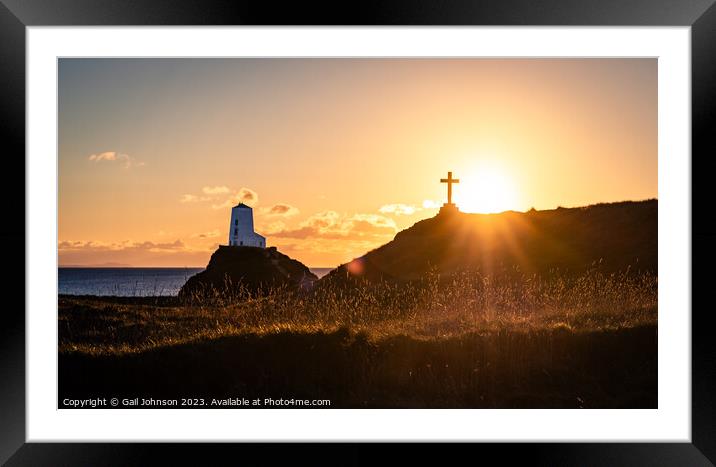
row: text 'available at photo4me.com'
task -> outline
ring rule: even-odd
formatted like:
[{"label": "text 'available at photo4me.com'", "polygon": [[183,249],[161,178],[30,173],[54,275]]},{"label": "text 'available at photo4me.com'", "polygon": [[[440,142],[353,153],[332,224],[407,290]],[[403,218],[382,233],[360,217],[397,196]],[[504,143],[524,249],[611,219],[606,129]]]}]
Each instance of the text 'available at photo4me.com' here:
[{"label": "text 'available at photo4me.com'", "polygon": [[62,398],[60,408],[72,409],[119,408],[170,408],[174,407],[187,408],[296,408],[304,407],[318,408],[331,406],[331,399],[302,399],[289,397],[271,398],[258,398],[232,397],[219,399],[215,398],[152,398],[138,397],[132,398],[99,397],[95,398],[83,399]]}]

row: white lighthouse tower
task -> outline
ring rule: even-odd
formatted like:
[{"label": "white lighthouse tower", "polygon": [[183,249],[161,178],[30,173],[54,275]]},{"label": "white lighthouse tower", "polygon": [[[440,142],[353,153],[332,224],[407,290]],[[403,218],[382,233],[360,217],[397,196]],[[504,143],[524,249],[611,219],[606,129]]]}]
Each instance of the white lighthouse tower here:
[{"label": "white lighthouse tower", "polygon": [[253,215],[252,208],[242,202],[232,208],[229,235],[229,246],[248,246],[265,248],[265,237],[254,232]]}]

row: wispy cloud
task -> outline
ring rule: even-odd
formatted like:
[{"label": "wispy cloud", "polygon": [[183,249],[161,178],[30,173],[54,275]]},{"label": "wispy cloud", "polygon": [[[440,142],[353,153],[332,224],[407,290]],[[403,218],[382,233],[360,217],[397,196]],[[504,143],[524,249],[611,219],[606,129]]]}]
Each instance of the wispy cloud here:
[{"label": "wispy cloud", "polygon": [[253,206],[258,203],[258,194],[253,190],[247,187],[243,187],[237,191],[232,192],[231,188],[224,186],[204,186],[199,194],[183,194],[179,200],[182,203],[212,202],[211,208],[216,210],[230,208],[237,204],[242,202],[248,205]]},{"label": "wispy cloud", "polygon": [[334,211],[324,211],[311,216],[294,229],[284,229],[268,233],[267,235],[283,238],[294,238],[298,239],[315,238],[349,239],[370,238],[386,238],[394,235],[397,229],[395,222],[391,219],[375,214],[355,214],[348,216],[340,214]]},{"label": "wispy cloud", "polygon": [[139,242],[134,242],[130,241],[110,243],[97,242],[89,241],[85,242],[79,241],[63,241],[58,244],[58,248],[60,252],[75,251],[127,251],[131,250],[140,251],[150,251],[154,252],[183,250],[187,246],[180,240],[178,239],[173,242],[162,242],[158,243],[149,241]]},{"label": "wispy cloud", "polygon": [[203,244],[193,247],[178,239],[172,242],[134,241],[129,240],[116,242],[73,241],[62,241],[58,243],[59,265],[91,265],[113,263],[129,264],[136,266],[142,265],[149,266],[198,266],[205,265],[211,252],[217,247],[213,244],[209,249]]},{"label": "wispy cloud", "polygon": [[424,209],[436,209],[441,207],[441,203],[437,201],[431,200],[425,199],[427,200],[424,200],[422,205]]},{"label": "wispy cloud", "polygon": [[192,235],[192,238],[203,238],[201,239],[208,238],[213,238],[218,237],[222,234],[221,233],[218,229],[215,229],[210,231],[196,234]]},{"label": "wispy cloud", "polygon": [[268,216],[275,217],[289,217],[297,215],[300,212],[297,208],[287,204],[277,204],[270,207],[266,207],[261,209],[261,213]]},{"label": "wispy cloud", "polygon": [[282,221],[278,221],[272,222],[264,225],[261,231],[262,234],[271,235],[277,232],[281,232],[286,229],[286,224]]},{"label": "wispy cloud", "polygon": [[117,153],[115,152],[102,152],[104,153],[97,154],[93,154],[88,157],[88,160],[93,161],[113,161],[117,160]]},{"label": "wispy cloud", "polygon": [[234,193],[224,201],[220,203],[214,204],[212,206],[213,209],[225,209],[233,206],[239,203],[244,203],[250,206],[253,206],[258,203],[258,194],[253,190],[249,188],[243,187],[239,191]]},{"label": "wispy cloud", "polygon": [[337,241],[335,239],[319,238],[299,239],[277,239],[271,242],[276,245],[280,251],[293,257],[300,257],[310,254],[313,258],[314,263],[310,266],[337,266],[360,256],[384,243],[386,239],[370,239],[362,238],[352,239],[348,238]]},{"label": "wispy cloud", "polygon": [[411,215],[423,209],[417,206],[399,203],[391,204],[384,205],[379,208],[379,212],[386,214],[393,214],[397,216],[404,215]]},{"label": "wispy cloud", "polygon": [[88,157],[88,161],[92,162],[97,163],[105,161],[110,162],[118,162],[122,164],[124,168],[137,167],[144,166],[146,163],[138,161],[136,159],[126,154],[113,151],[109,151],[96,154],[92,154]]},{"label": "wispy cloud", "polygon": [[209,195],[213,195],[229,193],[230,191],[229,187],[223,186],[206,186],[202,188],[202,192],[205,194]]}]

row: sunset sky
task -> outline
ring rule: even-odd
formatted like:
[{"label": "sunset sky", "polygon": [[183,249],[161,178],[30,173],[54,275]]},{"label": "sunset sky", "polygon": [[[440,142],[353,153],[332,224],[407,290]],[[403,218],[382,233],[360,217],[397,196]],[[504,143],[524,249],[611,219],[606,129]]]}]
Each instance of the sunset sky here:
[{"label": "sunset sky", "polygon": [[335,267],[391,240],[397,232],[435,214],[446,197],[445,185],[438,182],[450,169],[461,182],[454,189],[454,199],[463,212],[544,209],[657,197],[657,59],[59,59],[59,261],[61,265],[204,266],[217,245],[227,243],[231,206],[242,200],[253,206],[256,231],[267,237],[267,244],[311,267]]}]

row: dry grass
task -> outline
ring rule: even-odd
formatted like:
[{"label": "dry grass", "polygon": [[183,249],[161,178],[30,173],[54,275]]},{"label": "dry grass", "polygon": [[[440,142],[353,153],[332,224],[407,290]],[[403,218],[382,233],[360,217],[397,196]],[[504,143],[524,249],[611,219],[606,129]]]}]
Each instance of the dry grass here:
[{"label": "dry grass", "polygon": [[259,336],[283,332],[308,333],[329,333],[344,328],[374,341],[396,336],[407,336],[421,341],[454,337],[470,333],[487,334],[505,331],[527,333],[545,330],[563,329],[576,332],[615,330],[657,324],[657,278],[654,274],[629,272],[604,274],[596,267],[585,274],[575,277],[554,272],[547,277],[508,274],[485,276],[475,271],[464,271],[445,279],[432,272],[419,282],[399,285],[387,283],[374,284],[360,283],[351,288],[327,284],[310,293],[290,291],[284,288],[274,289],[264,296],[253,296],[241,287],[227,287],[202,297],[168,306],[148,299],[141,303],[127,303],[97,298],[59,297],[59,352],[65,354],[116,355],[136,353],[157,348],[247,334]]}]

